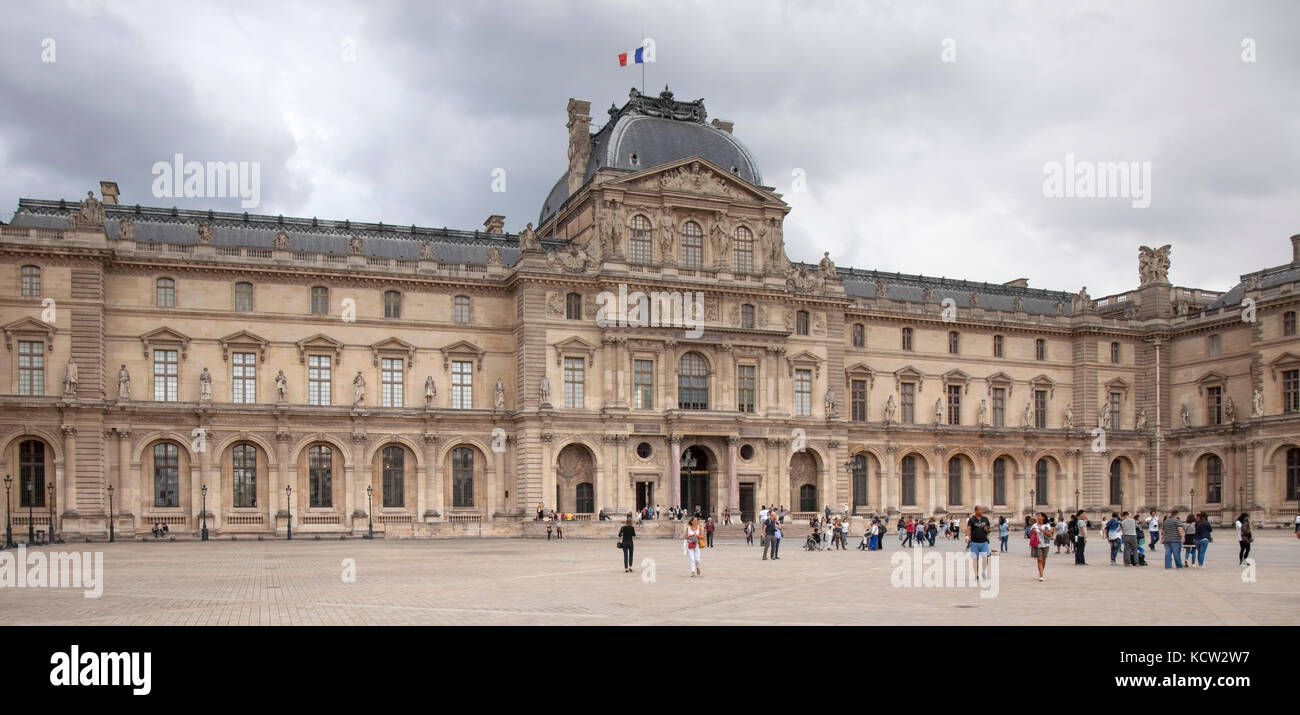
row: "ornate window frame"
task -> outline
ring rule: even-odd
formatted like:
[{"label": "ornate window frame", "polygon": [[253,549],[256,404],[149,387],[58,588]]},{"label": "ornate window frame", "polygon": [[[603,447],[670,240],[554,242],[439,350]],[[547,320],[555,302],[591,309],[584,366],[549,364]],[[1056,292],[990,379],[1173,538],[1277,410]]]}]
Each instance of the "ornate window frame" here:
[{"label": "ornate window frame", "polygon": [[258,363],[265,362],[266,351],[270,341],[247,330],[241,330],[223,337],[218,340],[221,347],[223,361],[229,361],[229,354],[233,349],[244,348],[248,351],[257,352],[259,356]]},{"label": "ornate window frame", "polygon": [[33,319],[29,317],[25,317],[5,325],[0,330],[3,331],[6,350],[12,352],[14,340],[38,340],[45,343],[46,355],[53,354],[53,339],[58,330],[54,325]]},{"label": "ornate window frame", "polygon": [[187,360],[188,356],[188,346],[191,340],[189,336],[164,326],[140,335],[139,338],[142,344],[142,352],[145,359],[151,363],[150,356],[153,349],[158,348],[169,349],[174,348],[178,350],[182,361]]}]

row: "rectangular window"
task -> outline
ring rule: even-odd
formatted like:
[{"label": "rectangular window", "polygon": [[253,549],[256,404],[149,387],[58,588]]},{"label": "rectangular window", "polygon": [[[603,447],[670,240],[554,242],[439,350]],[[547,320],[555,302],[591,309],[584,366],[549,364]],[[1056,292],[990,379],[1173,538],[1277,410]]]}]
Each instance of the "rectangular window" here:
[{"label": "rectangular window", "polygon": [[584,357],[564,357],[564,396],[566,408],[584,408]]},{"label": "rectangular window", "polygon": [[947,385],[947,416],[949,425],[961,425],[961,405],[962,385]]},{"label": "rectangular window", "polygon": [[902,331],[901,350],[906,351],[912,351],[913,347],[913,328],[903,328]]},{"label": "rectangular window", "polygon": [[332,397],[332,380],[331,357],[322,355],[310,355],[308,359],[308,405],[330,405]]},{"label": "rectangular window", "polygon": [[851,381],[850,397],[851,403],[851,420],[855,422],[867,422],[867,380],[855,379]]},{"label": "rectangular window", "polygon": [[751,235],[748,230],[741,227],[737,232],[734,248],[734,256],[735,268],[737,272],[745,273],[749,273],[753,271],[753,243]]},{"label": "rectangular window", "polygon": [[633,408],[638,409],[653,409],[653,373],[654,361],[647,359],[635,359],[634,364],[633,377],[634,381],[633,390]]},{"label": "rectangular window", "polygon": [[914,423],[915,394],[915,383],[902,383],[900,391],[901,399],[901,411],[900,422],[903,424],[910,424]]},{"label": "rectangular window", "polygon": [[243,282],[235,283],[235,291],[234,310],[243,312],[250,311],[253,309],[253,287],[251,283]]},{"label": "rectangular window", "polygon": [[241,353],[237,352],[232,355],[232,402],[242,404],[256,403],[256,353]]},{"label": "rectangular window", "polygon": [[948,352],[955,355],[959,353],[959,333],[956,331],[950,331],[948,335]]},{"label": "rectangular window", "polygon": [[995,335],[993,338],[993,356],[999,358],[1003,357],[1004,341],[1004,337],[1001,335]]},{"label": "rectangular window", "polygon": [[450,405],[452,409],[472,409],[473,405],[472,398],[473,391],[472,378],[472,361],[453,361],[452,366],[452,392]]},{"label": "rectangular window", "polygon": [[798,415],[811,415],[811,393],[812,371],[807,369],[797,369],[795,372],[795,413]]},{"label": "rectangular window", "polygon": [[462,324],[468,324],[470,321],[470,299],[466,296],[456,296],[453,300],[453,318],[455,323]]},{"label": "rectangular window", "polygon": [[19,341],[18,370],[18,385],[19,395],[30,396],[39,396],[45,394],[44,342],[36,341]]},{"label": "rectangular window", "polygon": [[1121,347],[1119,342],[1113,342],[1110,349],[1111,357],[1111,361],[1114,365],[1120,363],[1121,359]]},{"label": "rectangular window", "polygon": [[153,374],[154,380],[154,400],[162,402],[174,402],[178,400],[178,352],[174,350],[154,350]]},{"label": "rectangular window", "polygon": [[1006,388],[994,388],[992,398],[993,402],[992,409],[992,426],[997,427],[1005,427]]},{"label": "rectangular window", "polygon": [[311,313],[314,315],[328,315],[329,305],[328,288],[322,287],[313,287],[311,290]]},{"label": "rectangular window", "polygon": [[1294,311],[1286,311],[1283,316],[1283,332],[1284,336],[1295,336],[1297,333],[1297,313]]},{"label": "rectangular window", "polygon": [[23,266],[21,269],[21,295],[24,297],[40,297],[41,291],[41,274],[39,266]]},{"label": "rectangular window", "polygon": [[1282,404],[1283,412],[1288,414],[1300,412],[1300,370],[1285,370],[1282,374]]},{"label": "rectangular window", "polygon": [[755,413],[755,399],[756,365],[737,365],[737,392],[738,412]]},{"label": "rectangular window", "polygon": [[1046,361],[1046,341],[1043,339],[1037,339],[1035,343],[1036,360],[1042,361]]},{"label": "rectangular window", "polygon": [[1222,388],[1218,386],[1215,386],[1206,388],[1207,425],[1218,425],[1222,423]]},{"label": "rectangular window", "polygon": [[1121,418],[1122,420],[1122,408],[1123,392],[1109,392],[1109,407],[1111,414],[1111,421],[1112,429],[1122,429]]},{"label": "rectangular window", "polygon": [[1047,426],[1047,401],[1048,391],[1039,389],[1034,391],[1034,417],[1035,427],[1039,429],[1045,429]]},{"label": "rectangular window", "polygon": [[1208,350],[1210,356],[1219,356],[1221,349],[1221,336],[1217,334],[1208,336]]},{"label": "rectangular window", "polygon": [[381,406],[386,407],[404,407],[404,362],[402,358],[382,358],[381,363]]}]

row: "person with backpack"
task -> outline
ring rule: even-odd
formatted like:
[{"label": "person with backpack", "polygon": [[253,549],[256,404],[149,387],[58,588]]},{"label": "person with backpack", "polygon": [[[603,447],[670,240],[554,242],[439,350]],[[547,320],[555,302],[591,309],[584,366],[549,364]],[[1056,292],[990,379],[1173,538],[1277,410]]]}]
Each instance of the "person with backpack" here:
[{"label": "person with backpack", "polygon": [[1194,531],[1194,540],[1196,547],[1194,554],[1195,557],[1193,567],[1198,567],[1205,570],[1205,555],[1208,549],[1208,546],[1212,539],[1212,527],[1208,515],[1204,512],[1199,512]]},{"label": "person with backpack", "polygon": [[1104,527],[1105,537],[1111,547],[1110,562],[1112,566],[1117,565],[1116,559],[1121,549],[1123,542],[1121,536],[1119,513],[1112,511],[1112,516],[1106,523]]},{"label": "person with backpack", "polygon": [[1036,523],[1032,524],[1030,528],[1029,539],[1030,547],[1037,564],[1040,582],[1045,580],[1044,574],[1045,566],[1055,530],[1048,522],[1045,513],[1039,512],[1036,519]]},{"label": "person with backpack", "polygon": [[979,580],[982,574],[986,581],[989,577],[988,562],[990,555],[988,536],[991,526],[988,518],[984,516],[982,506],[977,504],[974,508],[974,514],[968,519],[966,539],[973,563],[975,567],[976,580]]},{"label": "person with backpack", "polygon": [[1235,524],[1238,534],[1239,548],[1239,565],[1245,565],[1246,561],[1249,557],[1253,540],[1253,535],[1248,514],[1243,512],[1239,516]]},{"label": "person with backpack", "polygon": [[1087,537],[1087,530],[1091,523],[1086,519],[1086,514],[1082,509],[1073,516],[1071,523],[1073,527],[1073,533],[1072,538],[1074,547],[1075,559],[1075,565],[1086,565],[1085,554],[1085,549]]},{"label": "person with backpack", "polygon": [[747,545],[754,545],[754,525],[752,521],[745,521],[744,530]]},{"label": "person with backpack", "polygon": [[1000,516],[998,525],[1000,542],[1000,552],[1005,552],[1008,550],[1009,534],[1010,525],[1005,516]]},{"label": "person with backpack", "polygon": [[1119,528],[1124,555],[1124,567],[1138,566],[1138,544],[1139,530],[1137,521],[1125,510],[1119,523]]}]

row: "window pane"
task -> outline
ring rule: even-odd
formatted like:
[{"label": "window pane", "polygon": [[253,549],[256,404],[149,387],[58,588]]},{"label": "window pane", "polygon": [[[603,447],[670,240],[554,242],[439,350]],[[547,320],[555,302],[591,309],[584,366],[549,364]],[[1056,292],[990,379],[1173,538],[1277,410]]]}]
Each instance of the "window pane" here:
[{"label": "window pane", "polygon": [[901,412],[900,422],[904,424],[910,424],[914,423],[914,417],[915,383],[902,383],[900,392],[901,398],[900,402]]},{"label": "window pane", "polygon": [[250,404],[256,402],[256,353],[233,353],[232,358],[232,399],[233,403]]},{"label": "window pane", "polygon": [[21,269],[21,295],[24,297],[40,297],[41,291],[41,275],[40,268],[36,266],[23,266]]},{"label": "window pane", "polygon": [[466,508],[474,506],[473,482],[474,460],[473,450],[464,447],[453,450],[452,462],[453,480],[453,507]]},{"label": "window pane", "polygon": [[564,362],[564,378],[565,406],[569,408],[582,408],[584,404],[584,395],[583,391],[584,383],[584,358],[573,358],[565,357]]},{"label": "window pane", "polygon": [[21,443],[18,451],[19,481],[17,486],[20,492],[19,506],[37,508],[46,506],[45,496],[47,487],[45,473],[45,443],[35,440],[29,440]]},{"label": "window pane", "polygon": [[232,458],[232,478],[234,490],[234,507],[256,507],[256,472],[257,468],[255,448],[251,445],[241,444],[234,447]]},{"label": "window pane", "polygon": [[401,318],[401,296],[399,292],[395,291],[388,291],[384,293],[385,318]]},{"label": "window pane", "polygon": [[20,395],[29,396],[39,396],[45,394],[45,384],[44,343],[36,341],[19,341],[18,370],[18,389]]},{"label": "window pane", "polygon": [[468,324],[470,321],[470,299],[466,296],[455,296],[453,303],[453,321],[460,324]]},{"label": "window pane", "polygon": [[332,448],[322,445],[317,445],[310,448],[309,453],[309,506],[319,508],[327,508],[332,506]]},{"label": "window pane", "polygon": [[405,452],[401,447],[391,446],[383,449],[382,466],[382,506],[388,508],[404,507],[404,460]]},{"label": "window pane", "polygon": [[400,358],[382,358],[381,363],[381,406],[386,407],[404,407],[404,360]]},{"label": "window pane", "polygon": [[175,507],[179,505],[178,489],[179,481],[178,456],[178,449],[176,445],[168,443],[156,444],[153,451],[154,459],[154,483],[155,487],[154,506],[159,507]]},{"label": "window pane", "polygon": [[329,302],[328,297],[328,288],[318,286],[311,289],[311,312],[315,315],[327,315]]},{"label": "window pane", "polygon": [[472,363],[468,361],[453,361],[452,366],[452,392],[450,405],[452,409],[472,409]]},{"label": "window pane", "polygon": [[687,221],[682,228],[682,265],[687,268],[699,268],[702,263],[702,230],[698,224],[692,221]]},{"label": "window pane", "polygon": [[851,383],[850,397],[851,403],[851,420],[855,422],[863,422],[867,421],[867,380],[853,379]]},{"label": "window pane", "polygon": [[332,397],[331,381],[331,360],[329,356],[313,355],[308,358],[309,371],[308,376],[308,385],[309,389],[308,400],[308,405],[330,405]]},{"label": "window pane", "polygon": [[961,425],[961,403],[962,385],[947,385],[947,392],[948,424],[953,425]]},{"label": "window pane", "polygon": [[633,407],[637,409],[653,409],[653,360],[637,359],[634,363],[634,374]]},{"label": "window pane", "polygon": [[243,282],[235,284],[235,303],[234,307],[236,311],[251,311],[253,308],[253,287],[251,283]]},{"label": "window pane", "polygon": [[737,365],[737,390],[738,412],[755,413],[756,366],[752,365]]},{"label": "window pane", "polygon": [[156,301],[157,307],[174,307],[175,297],[174,280],[166,278],[157,279],[156,286]]},{"label": "window pane", "polygon": [[707,366],[703,358],[696,353],[688,353],[679,360],[678,379],[679,386],[678,395],[679,409],[708,410],[708,385]]},{"label": "window pane", "polygon": [[647,264],[652,263],[651,223],[645,216],[637,215],[631,220],[631,234],[629,246],[629,258],[632,263]]},{"label": "window pane", "polygon": [[154,350],[154,400],[162,402],[173,402],[178,400],[178,352],[174,350]]},{"label": "window pane", "polygon": [[795,413],[798,415],[807,415],[811,414],[811,393],[812,371],[807,369],[799,369],[795,371]]},{"label": "window pane", "polygon": [[736,271],[747,273],[753,271],[753,241],[752,234],[748,228],[742,226],[736,228],[734,245],[735,265]]}]

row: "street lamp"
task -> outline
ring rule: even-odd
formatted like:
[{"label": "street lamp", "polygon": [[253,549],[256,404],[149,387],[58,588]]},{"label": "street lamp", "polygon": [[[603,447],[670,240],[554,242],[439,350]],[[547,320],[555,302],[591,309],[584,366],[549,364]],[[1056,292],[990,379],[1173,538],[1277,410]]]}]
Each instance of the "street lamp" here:
[{"label": "street lamp", "polygon": [[113,496],[114,488],[111,484],[106,487],[106,489],[109,501],[109,518],[108,522],[109,538],[109,542],[115,542],[114,517],[113,512]]},{"label": "street lamp", "polygon": [[1080,492],[1077,488],[1075,491],[1074,489],[1075,503],[1075,508],[1076,514],[1079,510],[1079,504]]},{"label": "street lamp", "polygon": [[48,484],[48,489],[49,509],[50,513],[49,520],[49,533],[48,537],[49,543],[53,543],[55,538],[56,525],[55,498],[55,484],[52,479]]},{"label": "street lamp", "polygon": [[10,501],[10,491],[13,479],[10,475],[6,475],[4,481],[6,493],[6,535],[4,548],[15,548],[16,545],[12,537]]},{"label": "street lamp", "polygon": [[[692,482],[691,476],[698,462],[689,448],[682,454],[680,465],[682,475],[686,477],[686,483],[688,488],[683,496],[683,500],[690,500],[689,488]],[[679,504],[678,506],[684,506]],[[694,506],[693,504],[688,506]]]},{"label": "street lamp", "polygon": [[1034,507],[1036,507],[1035,494],[1035,489],[1031,488],[1029,491],[1030,499],[1030,508],[1032,514]]},{"label": "street lamp", "polygon": [[292,486],[287,484],[285,488],[286,498],[286,536],[287,540],[292,540],[292,520],[290,496],[292,491]]},{"label": "street lamp", "polygon": [[201,509],[201,541],[209,541],[209,536],[208,529],[206,523],[206,495],[208,491],[208,487],[204,483],[201,487],[202,504]]},{"label": "street lamp", "polygon": [[367,485],[366,490],[368,501],[368,509],[367,513],[368,521],[368,532],[366,538],[369,539],[373,539],[373,485]]},{"label": "street lamp", "polygon": [[1189,489],[1190,507],[1191,512],[1194,513],[1195,511],[1194,495],[1195,491],[1194,487]]},{"label": "street lamp", "polygon": [[33,513],[35,496],[34,491],[35,481],[34,477],[30,478],[27,486],[29,506],[29,537],[27,542],[29,546],[35,543],[34,530],[34,524]]}]

